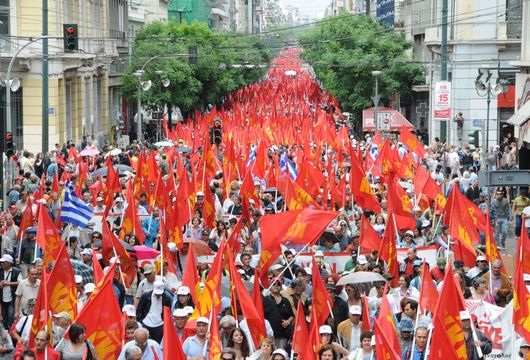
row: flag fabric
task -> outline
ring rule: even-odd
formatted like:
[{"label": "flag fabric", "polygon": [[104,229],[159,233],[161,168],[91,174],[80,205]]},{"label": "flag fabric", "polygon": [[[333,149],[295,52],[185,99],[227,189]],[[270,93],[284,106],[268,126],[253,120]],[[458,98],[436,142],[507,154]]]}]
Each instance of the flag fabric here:
[{"label": "flag fabric", "polygon": [[280,159],[280,170],[284,173],[288,173],[289,177],[293,180],[296,180],[298,173],[295,166],[294,165],[289,159],[286,154],[284,150],[281,154]]},{"label": "flag fabric", "polygon": [[422,272],[421,283],[419,301],[419,309],[421,313],[428,311],[434,313],[436,304],[438,299],[438,292],[434,284],[428,267],[425,260],[422,265]]},{"label": "flag fabric", "polygon": [[44,262],[45,268],[57,258],[63,242],[47,210],[43,205],[39,205],[38,216],[38,223],[39,225],[37,229],[36,240],[37,244],[44,250]]},{"label": "flag fabric", "polygon": [[92,220],[94,213],[93,209],[86,204],[80,199],[78,197],[71,183],[67,181],[65,188],[64,200],[62,205],[60,218],[62,222],[66,222],[77,225],[84,228]]},{"label": "flag fabric", "polygon": [[426,152],[424,146],[418,141],[417,137],[413,134],[404,126],[403,126],[400,131],[399,139],[410,151],[415,153],[421,158],[425,157]]},{"label": "flag fabric", "polygon": [[312,264],[312,287],[313,285],[312,294],[312,312],[316,314],[316,318],[317,326],[323,325],[330,314],[331,310],[333,307],[333,301],[330,296],[326,289],[323,281],[320,274],[320,271],[313,257]]},{"label": "flag fabric", "polygon": [[443,285],[433,317],[434,330],[430,350],[430,358],[438,359],[468,360],[460,316],[460,311],[466,310],[466,306],[453,274],[452,268],[452,264],[447,264]]},{"label": "flag fabric", "polygon": [[102,253],[104,261],[109,262],[111,258],[117,256],[120,261],[120,270],[126,275],[123,279],[127,288],[129,287],[136,276],[136,266],[133,260],[129,255],[129,254],[114,233],[110,229],[107,221],[102,221]]},{"label": "flag fabric", "polygon": [[384,290],[381,304],[378,317],[374,322],[375,326],[376,346],[376,353],[381,356],[382,359],[401,359],[401,353],[400,344],[392,310],[387,296],[388,285],[387,283]]},{"label": "flag fabric", "polygon": [[171,309],[168,307],[164,307],[163,312],[163,354],[163,360],[186,360],[186,356],[182,348],[182,343],[176,331],[171,314]]},{"label": "flag fabric", "polygon": [[356,203],[364,209],[373,211],[377,213],[381,212],[381,208],[380,204],[375,196],[374,192],[369,183],[361,166],[362,162],[354,153],[353,151],[350,151],[351,168],[350,177],[350,187],[355,197]]},{"label": "flag fabric", "polygon": [[361,319],[362,323],[361,322],[362,331],[372,331],[372,328],[370,320],[370,311],[368,305],[368,298],[366,294],[367,293],[363,293],[362,298],[362,315]]},{"label": "flag fabric", "polygon": [[309,336],[308,328],[307,327],[305,315],[302,303],[303,302],[299,301],[297,311],[293,333],[292,346],[293,351],[298,354],[302,354],[305,353]]},{"label": "flag fabric", "polygon": [[443,194],[440,185],[438,185],[427,171],[422,167],[424,166],[419,166],[416,172],[416,175],[413,180],[414,191],[417,197],[420,197],[421,194],[425,195],[431,200],[435,201],[437,207],[442,209],[445,207],[447,200]]},{"label": "flag fabric", "polygon": [[62,312],[67,312],[70,316],[72,320],[77,316],[77,290],[74,273],[66,247],[62,245],[47,282],[48,304],[50,311],[54,314]]},{"label": "flag fabric", "polygon": [[95,291],[91,296],[88,302],[83,308],[74,322],[84,324],[86,328],[87,338],[93,343],[96,353],[101,360],[112,360],[118,358],[122,345],[123,331],[121,311],[113,288],[112,277],[107,277],[104,281],[100,288]]},{"label": "flag fabric", "polygon": [[50,337],[51,335],[52,322],[51,321],[48,297],[47,288],[46,283],[49,276],[46,272],[44,272],[41,279],[41,283],[39,287],[34,309],[33,318],[31,325],[31,330],[29,335],[28,344],[29,348],[34,346],[34,338],[37,332],[46,327],[46,325],[49,330]]},{"label": "flag fabric", "polygon": [[209,360],[220,360],[221,358],[222,346],[221,341],[218,321],[217,314],[218,312],[212,309],[210,320],[209,334],[210,334],[209,338],[208,357]]},{"label": "flag fabric", "polygon": [[364,249],[373,250],[379,250],[381,243],[381,238],[370,223],[368,219],[362,213],[361,217],[360,232],[360,237],[359,242],[360,246]]},{"label": "flag fabric", "polygon": [[514,279],[513,304],[513,319],[514,329],[521,337],[530,342],[530,294],[524,282],[525,266],[528,261],[523,260],[528,257],[524,251],[529,244],[528,233],[524,225],[521,229],[521,236],[519,237],[516,251]]},{"label": "flag fabric", "polygon": [[388,216],[387,226],[385,228],[382,240],[379,249],[379,258],[387,262],[387,272],[393,276],[392,285],[397,287],[397,282],[399,279],[399,269],[397,257],[397,227],[394,215],[392,212]]},{"label": "flag fabric", "polygon": [[123,238],[126,233],[131,233],[135,235],[138,239],[142,245],[145,241],[145,235],[144,233],[138,217],[136,201],[134,195],[134,189],[131,181],[129,181],[126,189],[126,198],[127,204],[123,218],[122,229],[121,227],[120,236]]}]

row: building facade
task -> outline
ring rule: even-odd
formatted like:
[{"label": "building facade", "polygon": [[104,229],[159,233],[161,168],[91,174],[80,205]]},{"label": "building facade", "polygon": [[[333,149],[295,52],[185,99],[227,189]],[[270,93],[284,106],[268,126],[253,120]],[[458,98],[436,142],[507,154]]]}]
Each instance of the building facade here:
[{"label": "building facade", "polygon": [[[49,71],[48,84],[49,143],[51,149],[55,143],[62,144],[69,140],[79,140],[86,135],[92,135],[102,144],[109,141],[111,122],[109,116],[109,92],[114,92],[111,80],[110,67],[119,57],[118,49],[127,48],[127,0],[48,0],[48,23],[49,35],[57,38],[49,39]],[[36,41],[23,50],[14,61],[11,77],[20,79],[21,87],[11,96],[12,126],[16,147],[38,152],[42,150],[42,41]],[[18,49],[42,34],[42,12],[41,3],[31,0],[2,0],[2,19],[9,19],[8,25],[2,24],[0,39],[1,72],[5,74],[8,64]],[[63,24],[78,24],[78,50],[71,52],[64,52],[63,35]],[[2,87],[2,112],[5,120],[5,87]]]}]

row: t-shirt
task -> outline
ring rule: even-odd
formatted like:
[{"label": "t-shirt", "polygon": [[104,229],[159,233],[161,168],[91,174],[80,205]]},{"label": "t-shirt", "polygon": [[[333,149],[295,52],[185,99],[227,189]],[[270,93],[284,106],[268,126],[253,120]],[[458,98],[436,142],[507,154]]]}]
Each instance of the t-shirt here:
[{"label": "t-shirt", "polygon": [[62,360],[81,360],[85,359],[87,343],[90,351],[94,352],[95,349],[93,344],[88,340],[82,345],[81,351],[77,352],[72,351],[70,347],[70,340],[64,340],[57,346],[57,350],[62,356]]},{"label": "t-shirt", "polygon": [[31,299],[37,299],[38,291],[40,283],[40,279],[36,280],[35,284],[31,284],[28,279],[23,279],[25,280],[20,281],[15,294],[21,297],[20,301],[19,316],[23,317],[23,311],[26,306]]}]

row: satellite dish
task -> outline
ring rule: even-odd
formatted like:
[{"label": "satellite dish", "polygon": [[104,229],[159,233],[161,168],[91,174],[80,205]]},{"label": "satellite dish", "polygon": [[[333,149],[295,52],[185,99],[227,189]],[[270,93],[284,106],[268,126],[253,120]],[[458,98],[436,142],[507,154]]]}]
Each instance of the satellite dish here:
[{"label": "satellite dish", "polygon": [[144,81],[141,83],[142,87],[142,88],[144,91],[148,91],[151,88],[152,84],[151,80],[147,80],[149,81]]},{"label": "satellite dish", "polygon": [[169,79],[165,79],[163,80],[162,81],[162,85],[167,88],[170,84],[170,80]]},{"label": "satellite dish", "polygon": [[17,78],[15,78],[9,81],[9,86],[12,92],[16,92],[20,87],[21,84],[19,79]]}]

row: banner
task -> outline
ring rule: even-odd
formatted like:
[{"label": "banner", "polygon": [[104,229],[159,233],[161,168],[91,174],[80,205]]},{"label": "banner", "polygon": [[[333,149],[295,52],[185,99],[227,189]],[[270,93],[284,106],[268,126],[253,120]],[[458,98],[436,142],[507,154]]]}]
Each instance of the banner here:
[{"label": "banner", "polygon": [[395,0],[378,0],[376,3],[376,16],[377,20],[381,22],[390,26],[394,26],[395,12]]},{"label": "banner", "polygon": [[514,330],[513,332],[512,317],[513,307],[511,302],[504,308],[479,300],[466,300],[467,309],[471,314],[476,316],[479,329],[492,341],[492,352],[484,357],[486,359],[518,359],[516,348],[512,343],[517,343],[517,340],[513,338]]},{"label": "banner", "polygon": [[435,87],[434,104],[433,108],[434,110],[433,118],[436,120],[451,120],[451,111],[452,113],[451,104],[451,83],[447,81],[440,81],[435,83]]}]

